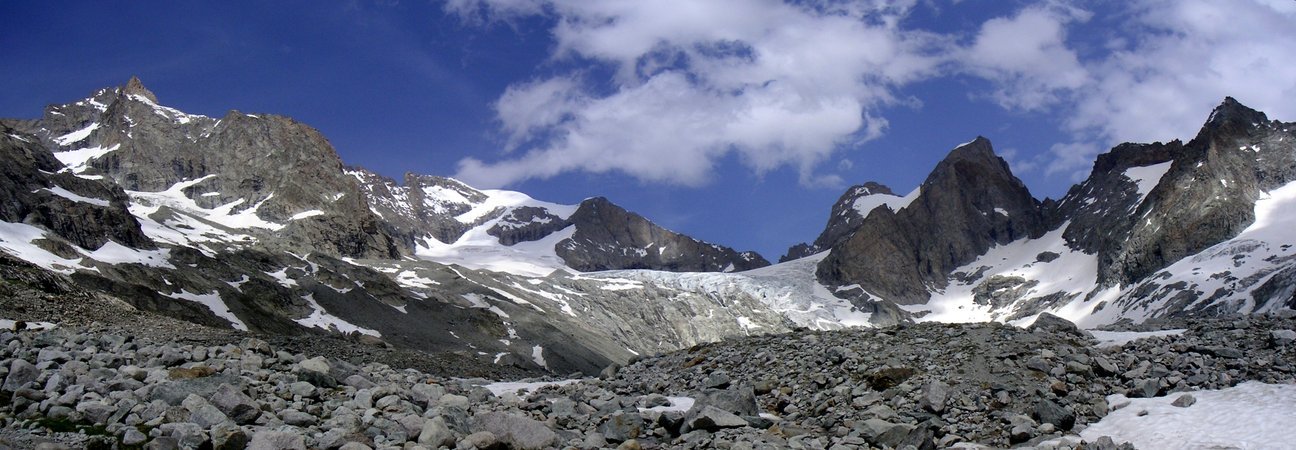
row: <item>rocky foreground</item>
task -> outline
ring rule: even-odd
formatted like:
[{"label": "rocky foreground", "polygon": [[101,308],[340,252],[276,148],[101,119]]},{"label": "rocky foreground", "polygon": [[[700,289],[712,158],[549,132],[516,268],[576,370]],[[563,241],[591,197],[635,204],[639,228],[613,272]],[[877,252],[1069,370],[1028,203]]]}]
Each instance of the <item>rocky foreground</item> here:
[{"label": "rocky foreground", "polygon": [[1144,397],[1231,386],[1246,380],[1288,384],[1296,380],[1296,318],[1258,316],[1185,322],[1183,335],[1149,338],[1106,349],[1065,321],[1046,318],[1030,330],[995,324],[925,324],[894,328],[766,335],[700,346],[606,370],[602,377],[525,392],[493,394],[482,380],[447,378],[378,363],[355,364],[338,358],[312,357],[280,350],[255,337],[224,345],[193,344],[93,331],[79,326],[0,332],[0,448],[253,448],[257,449],[576,448],[941,448],[959,445],[1118,448],[1106,439],[1076,444],[1045,441],[1078,431],[1109,413],[1108,394]]}]

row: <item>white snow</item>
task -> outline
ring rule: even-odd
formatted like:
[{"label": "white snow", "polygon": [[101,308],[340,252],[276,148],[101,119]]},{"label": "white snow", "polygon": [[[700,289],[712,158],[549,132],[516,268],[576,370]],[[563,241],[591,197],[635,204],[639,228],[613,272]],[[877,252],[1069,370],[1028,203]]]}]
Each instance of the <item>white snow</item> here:
[{"label": "white snow", "polygon": [[909,205],[917,197],[920,192],[920,188],[917,188],[907,195],[903,197],[891,194],[882,194],[878,193],[860,197],[855,200],[852,206],[854,210],[858,212],[861,217],[867,217],[869,213],[879,206],[885,205],[893,211],[898,211]]},{"label": "white snow", "polygon": [[1008,211],[1002,208],[997,207],[993,210],[997,213],[1003,216],[1008,217],[1009,215]]},{"label": "white snow", "polygon": [[304,212],[298,213],[293,216],[289,219],[294,221],[316,216],[324,215],[324,212],[320,210],[310,210]]},{"label": "white snow", "polygon": [[67,167],[67,170],[73,173],[80,173],[86,170],[90,161],[120,148],[120,144],[115,144],[110,147],[97,146],[68,151],[55,152],[54,156]]},{"label": "white snow", "polygon": [[1168,161],[1162,163],[1140,167],[1133,167],[1125,170],[1124,175],[1137,185],[1137,189],[1141,203],[1152,190],[1156,186],[1171,167],[1173,161]]},{"label": "white snow", "polygon": [[532,347],[532,358],[535,363],[543,368],[548,369],[546,361],[543,355],[544,350],[542,346],[537,345]]},{"label": "white snow", "polygon": [[302,319],[295,319],[295,322],[307,327],[313,327],[345,333],[357,332],[376,337],[381,337],[381,333],[375,330],[365,328],[355,325],[329,313],[315,300],[313,294],[308,294],[301,298],[308,302],[312,309],[312,313],[307,317]]},{"label": "white snow", "polygon": [[1293,447],[1293,424],[1296,419],[1296,384],[1266,384],[1258,382],[1247,382],[1233,387],[1219,390],[1190,392],[1197,402],[1189,407],[1175,407],[1170,404],[1183,393],[1174,393],[1161,397],[1141,399],[1127,399],[1122,396],[1110,396],[1108,402],[1113,405],[1128,402],[1127,406],[1115,410],[1080,433],[1081,438],[1091,441],[1105,435],[1110,436],[1118,443],[1129,442],[1139,449],[1276,449]]},{"label": "white snow", "polygon": [[298,283],[287,275],[288,268],[287,267],[275,272],[264,272],[265,274],[274,278],[283,286],[288,287],[294,287],[298,286]]},{"label": "white snow", "polygon": [[[29,322],[23,321],[26,325],[25,330],[47,330],[55,328],[56,324],[49,322]],[[13,330],[16,324],[16,320],[4,319],[0,319],[0,330]]]},{"label": "white snow", "polygon": [[684,397],[668,396],[669,405],[659,406],[648,408],[638,408],[642,412],[646,412],[650,411],[659,412],[686,412],[692,408],[695,403],[695,399],[690,397]]},{"label": "white snow", "polygon": [[104,207],[109,207],[110,203],[106,200],[95,198],[87,197],[71,192],[60,186],[55,186],[51,188],[42,188],[32,192],[35,193],[44,190],[52,193],[58,196],[77,202],[82,202]]},{"label": "white snow", "polygon": [[179,293],[166,294],[168,297],[196,302],[205,306],[214,314],[231,322],[232,326],[236,329],[244,331],[248,331],[248,327],[235,315],[230,311],[227,305],[216,291],[206,294],[196,294],[183,290]]},{"label": "white snow", "polygon": [[66,259],[50,252],[34,244],[35,241],[45,238],[45,231],[32,225],[0,221],[0,248],[14,256],[48,270],[64,274],[72,274],[80,263],[80,259]]},{"label": "white snow", "polygon": [[80,129],[52,139],[60,146],[66,146],[83,140],[90,136],[94,131],[100,128],[100,124],[96,122]]},{"label": "white snow", "polygon": [[415,253],[419,258],[444,264],[455,264],[475,270],[488,270],[518,275],[539,277],[546,276],[557,270],[569,270],[553,248],[557,243],[572,236],[576,227],[571,226],[536,241],[523,242],[508,246],[501,244],[496,237],[490,235],[486,232],[494,221],[490,221],[485,224],[471,229],[453,243],[446,244],[430,238],[422,240]]},{"label": "white snow", "polygon": [[1151,337],[1182,335],[1187,329],[1170,329],[1145,332],[1131,332],[1127,331],[1123,332],[1114,331],[1088,330],[1098,341],[1097,347],[1119,347],[1136,340]]},{"label": "white snow", "polygon": [[498,397],[506,393],[514,393],[521,391],[528,393],[547,386],[562,386],[582,381],[581,380],[570,380],[551,381],[535,382],[497,382],[481,385]]},{"label": "white snow", "polygon": [[131,212],[138,216],[151,214],[164,206],[187,213],[222,226],[235,229],[258,228],[274,231],[282,229],[284,225],[267,221],[256,215],[256,211],[266,202],[274,197],[273,193],[250,207],[239,209],[247,200],[238,199],[226,204],[209,209],[198,206],[196,202],[185,195],[183,190],[217,176],[213,174],[196,179],[177,183],[166,190],[157,192],[126,191],[138,207],[132,205]]},{"label": "white snow", "polygon": [[[988,268],[981,277],[970,282],[961,282],[954,280],[942,291],[934,292],[926,305],[905,306],[910,311],[931,311],[920,320],[943,322],[977,322],[1001,319],[1011,311],[995,310],[989,305],[979,305],[974,302],[973,289],[993,275],[1015,276],[1040,282],[1028,290],[1027,297],[1037,297],[1059,292],[1078,294],[1086,293],[1094,288],[1097,278],[1097,257],[1068,248],[1063,235],[1068,223],[1037,239],[1023,239],[1008,244],[995,246],[973,262],[958,268],[953,272],[976,273],[984,267]],[[1049,262],[1036,261],[1042,252],[1057,253],[1059,257]],[[1026,322],[1033,321],[1033,315]],[[1065,317],[1072,320],[1076,317]]]}]

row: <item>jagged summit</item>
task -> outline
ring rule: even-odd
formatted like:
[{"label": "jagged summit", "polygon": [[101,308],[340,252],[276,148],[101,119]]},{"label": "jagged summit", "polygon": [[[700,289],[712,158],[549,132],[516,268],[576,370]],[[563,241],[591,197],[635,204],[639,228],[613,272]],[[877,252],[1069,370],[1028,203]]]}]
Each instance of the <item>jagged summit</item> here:
[{"label": "jagged summit", "polygon": [[123,95],[137,95],[147,99],[154,104],[158,103],[156,95],[144,86],[141,80],[136,76],[132,76],[122,90]]}]

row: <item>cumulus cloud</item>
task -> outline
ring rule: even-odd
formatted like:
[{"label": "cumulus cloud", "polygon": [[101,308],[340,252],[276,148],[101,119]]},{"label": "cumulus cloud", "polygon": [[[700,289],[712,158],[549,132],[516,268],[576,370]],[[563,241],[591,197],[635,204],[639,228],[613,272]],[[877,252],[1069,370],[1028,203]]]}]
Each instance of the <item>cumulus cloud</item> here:
[{"label": "cumulus cloud", "polygon": [[844,143],[857,143],[878,137],[888,124],[876,109],[897,102],[894,93],[897,88],[935,73],[943,58],[943,39],[929,33],[902,30],[897,24],[915,2],[819,0],[792,5],[779,0],[702,2],[683,0],[593,2],[582,0],[454,0],[446,4],[449,12],[467,16],[537,14],[555,15],[553,61],[601,64],[615,74],[608,80],[581,80],[575,73],[511,86],[495,105],[510,148],[526,148],[525,152],[496,161],[464,159],[456,176],[471,183],[497,186],[574,171],[601,172],[620,171],[646,181],[698,186],[706,183],[717,160],[731,153],[757,174],[788,166],[798,169],[803,185],[837,185],[841,180],[816,170]]},{"label": "cumulus cloud", "polygon": [[[1028,110],[1053,107],[1073,139],[1053,145],[1040,161],[1047,175],[1063,174],[1072,179],[1085,175],[1096,153],[1122,142],[1147,142],[1192,138],[1211,110],[1227,95],[1275,117],[1296,117],[1296,62],[1290,56],[1296,45],[1296,2],[1277,0],[1244,0],[1225,2],[1206,0],[1146,0],[1121,7],[1128,19],[1119,25],[1123,35],[1104,44],[1106,51],[1082,60],[1067,42],[1067,30],[1089,19],[1092,14],[1058,2],[1026,7],[1013,17],[986,21],[974,44],[962,53],[967,69],[997,84],[993,97],[1003,107]],[[1014,36],[1021,36],[1022,42],[1012,43]]]},{"label": "cumulus cloud", "polygon": [[1072,130],[1082,134],[1096,131],[1110,144],[1126,141],[1142,142],[1192,137],[1214,107],[1226,96],[1232,96],[1247,105],[1278,117],[1296,117],[1296,61],[1292,57],[1296,41],[1296,2],[1255,0],[1223,2],[1204,0],[1145,1],[1137,10],[1131,26],[1143,30],[1127,48],[1116,49],[1110,56],[1094,64],[1094,73],[1101,74],[1078,100],[1075,112],[1067,122]]},{"label": "cumulus cloud", "polygon": [[471,20],[510,20],[537,15],[551,19],[554,44],[546,77],[509,86],[495,104],[507,151],[493,158],[460,160],[457,177],[484,186],[499,186],[571,172],[621,172],[645,181],[696,186],[706,184],[717,162],[731,156],[758,174],[790,166],[807,186],[842,184],[831,172],[843,149],[877,138],[887,130],[884,107],[922,101],[904,89],[918,82],[957,74],[990,81],[990,89],[972,94],[1003,108],[1053,116],[1063,136],[1048,149],[1019,149],[1014,167],[1074,179],[1085,174],[1097,153],[1123,141],[1159,141],[1192,137],[1212,107],[1228,95],[1275,117],[1296,117],[1296,25],[1296,2],[1285,0],[1145,0],[1099,4],[1066,0],[1038,1],[966,29],[943,35],[908,28],[905,21],[918,0],[756,0],[704,1],[682,0],[447,0],[446,11]]},{"label": "cumulus cloud", "polygon": [[990,96],[1003,107],[1035,110],[1055,104],[1059,97],[1085,85],[1089,79],[1088,71],[1082,66],[1075,52],[1066,45],[1066,28],[1069,23],[1088,21],[1092,14],[1081,9],[1058,4],[1042,4],[1024,8],[1012,17],[995,18],[983,23],[972,45],[959,51],[959,58],[964,70],[996,83],[998,87]]}]

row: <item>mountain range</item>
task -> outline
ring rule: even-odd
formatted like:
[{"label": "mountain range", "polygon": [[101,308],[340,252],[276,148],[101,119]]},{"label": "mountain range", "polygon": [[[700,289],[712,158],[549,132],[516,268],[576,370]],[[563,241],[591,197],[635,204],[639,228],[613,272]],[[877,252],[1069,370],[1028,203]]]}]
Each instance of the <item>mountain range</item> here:
[{"label": "mountain range", "polygon": [[1098,157],[1090,175],[1060,199],[1036,200],[983,136],[954,148],[919,187],[902,196],[874,181],[849,188],[832,208],[824,232],[813,241],[792,246],[776,265],[754,252],[743,252],[678,234],[599,196],[569,206],[541,201],[517,191],[478,189],[448,177],[407,173],[400,182],[343,162],[321,133],[288,117],[232,111],[217,119],[168,108],[136,78],[122,86],[103,89],[77,102],[48,106],[38,119],[0,119],[0,249],[92,293],[118,298],[135,308],[214,327],[280,335],[348,334],[359,341],[465,357],[537,371],[596,373],[610,363],[746,334],[926,321],[1001,321],[1025,326],[1045,311],[1088,326],[1173,316],[1269,312],[1296,308],[1296,126],[1273,120],[1227,97],[1211,114],[1197,135],[1187,142],[1123,144]]}]

